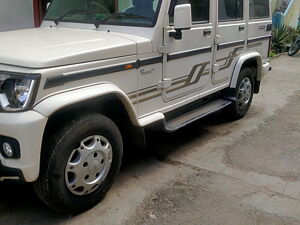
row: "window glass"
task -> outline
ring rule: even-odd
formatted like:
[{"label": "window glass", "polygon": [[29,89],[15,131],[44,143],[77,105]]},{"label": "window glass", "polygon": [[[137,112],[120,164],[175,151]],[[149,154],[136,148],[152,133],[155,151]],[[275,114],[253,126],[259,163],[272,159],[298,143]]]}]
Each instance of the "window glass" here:
[{"label": "window glass", "polygon": [[50,7],[45,17],[45,20],[53,20],[59,22],[67,22],[90,23],[95,23],[96,26],[103,24],[142,26],[154,26],[160,9],[160,5],[162,0],[52,0]]},{"label": "window glass", "polygon": [[243,18],[243,0],[219,0],[219,21],[236,20],[244,19]]},{"label": "window glass", "polygon": [[269,0],[250,0],[250,19],[263,18],[268,18],[269,16]]},{"label": "window glass", "polygon": [[209,21],[209,13],[210,7],[209,0],[190,0],[191,5],[192,9],[192,20],[193,22],[202,21]]},{"label": "window glass", "polygon": [[192,21],[195,22],[209,22],[210,3],[210,1],[208,0],[189,0],[191,1],[177,0],[178,1],[173,0],[170,7],[171,7],[169,11],[170,19],[170,23],[173,23],[174,21],[174,10],[175,6],[181,4],[185,4],[189,3],[191,4],[192,12]]}]

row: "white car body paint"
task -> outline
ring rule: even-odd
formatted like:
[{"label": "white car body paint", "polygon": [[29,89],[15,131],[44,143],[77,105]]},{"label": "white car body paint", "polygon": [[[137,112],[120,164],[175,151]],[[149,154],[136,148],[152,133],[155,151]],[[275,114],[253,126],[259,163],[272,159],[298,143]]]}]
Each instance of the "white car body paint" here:
[{"label": "white car body paint", "polygon": [[44,130],[49,116],[65,107],[97,97],[113,94],[117,95],[125,107],[133,125],[142,128],[164,119],[166,114],[188,104],[230,87],[235,88],[239,73],[243,65],[248,59],[256,60],[258,70],[257,81],[261,81],[264,71],[269,71],[268,52],[271,31],[266,30],[271,23],[271,18],[249,20],[249,0],[244,0],[244,18],[237,21],[218,22],[218,13],[217,1],[211,1],[209,12],[209,21],[202,23],[193,23],[191,29],[182,30],[183,40],[176,40],[168,35],[173,31],[173,25],[169,23],[168,13],[170,0],[163,0],[155,27],[120,26],[104,24],[97,28],[92,24],[61,22],[57,25],[52,21],[44,21],[40,28],[0,33],[0,70],[2,74],[6,72],[14,72],[22,74],[38,74],[40,81],[36,92],[33,106],[29,111],[13,113],[0,112],[0,135],[14,138],[19,141],[21,149],[21,159],[6,159],[0,154],[1,164],[6,167],[21,170],[26,182],[33,182],[39,177],[40,159]]}]

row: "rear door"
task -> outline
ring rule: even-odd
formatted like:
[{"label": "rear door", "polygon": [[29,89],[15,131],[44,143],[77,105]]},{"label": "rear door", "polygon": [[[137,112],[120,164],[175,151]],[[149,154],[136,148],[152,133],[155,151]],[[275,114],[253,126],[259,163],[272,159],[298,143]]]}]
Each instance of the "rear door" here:
[{"label": "rear door", "polygon": [[269,48],[269,44],[271,40],[272,25],[272,21],[270,17],[271,13],[270,14],[269,0],[249,0],[249,14],[248,37],[248,49],[251,50],[255,50],[259,52],[265,60],[268,56]]},{"label": "rear door", "polygon": [[218,86],[225,86],[229,84],[235,64],[237,57],[243,52],[246,41],[246,22],[244,14],[244,0],[218,0],[218,19],[216,27],[215,47],[214,56],[214,63],[213,68],[212,81],[213,85]]}]

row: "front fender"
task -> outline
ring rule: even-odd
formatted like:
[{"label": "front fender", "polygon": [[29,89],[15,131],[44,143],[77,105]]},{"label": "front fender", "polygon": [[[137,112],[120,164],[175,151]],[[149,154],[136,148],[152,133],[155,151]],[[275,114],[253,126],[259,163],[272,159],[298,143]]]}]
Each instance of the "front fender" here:
[{"label": "front fender", "polygon": [[93,85],[71,90],[64,92],[58,93],[47,97],[35,105],[33,109],[38,112],[47,117],[49,117],[54,113],[68,106],[73,105],[77,103],[81,103],[91,99],[103,96],[110,94],[114,94],[120,99],[124,106],[133,125],[140,126],[135,110],[127,95],[119,88],[115,85],[110,83],[103,83],[101,84]]},{"label": "front fender", "polygon": [[249,61],[250,60],[255,59],[257,63],[257,75],[256,79],[257,81],[261,81],[263,75],[262,64],[262,56],[257,52],[249,52],[240,56],[235,66],[231,82],[230,87],[231,88],[235,88],[237,83],[238,78],[241,70],[245,62]]}]

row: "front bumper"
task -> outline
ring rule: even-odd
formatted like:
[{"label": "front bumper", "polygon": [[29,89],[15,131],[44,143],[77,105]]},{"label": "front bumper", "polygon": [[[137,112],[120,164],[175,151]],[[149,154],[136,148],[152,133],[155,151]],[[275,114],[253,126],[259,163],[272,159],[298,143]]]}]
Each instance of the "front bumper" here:
[{"label": "front bumper", "polygon": [[20,148],[20,159],[8,159],[0,154],[0,181],[7,180],[23,181],[27,182],[31,182],[35,181],[38,177],[39,173],[40,159],[41,148],[44,130],[47,122],[47,118],[40,114],[34,111],[26,111],[28,112],[12,113],[0,113],[0,136],[10,137],[15,139],[19,142]]},{"label": "front bumper", "polygon": [[20,169],[12,168],[7,167],[2,165],[0,161],[0,182],[5,181],[15,181],[21,183],[25,182],[22,171]]}]

